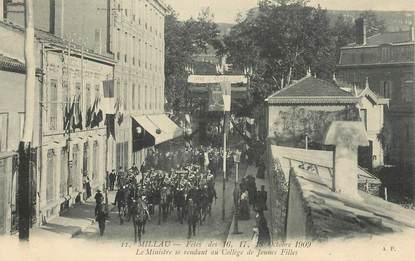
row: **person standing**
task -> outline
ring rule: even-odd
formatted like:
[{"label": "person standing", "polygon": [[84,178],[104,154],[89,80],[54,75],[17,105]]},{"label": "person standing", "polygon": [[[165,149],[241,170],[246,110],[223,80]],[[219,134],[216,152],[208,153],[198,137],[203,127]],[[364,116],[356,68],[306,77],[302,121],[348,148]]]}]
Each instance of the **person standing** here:
[{"label": "person standing", "polygon": [[262,212],[267,210],[267,204],[266,206],[267,196],[267,192],[265,190],[265,186],[263,185],[261,185],[261,190],[257,192],[257,197],[256,208],[258,212],[262,213]]},{"label": "person standing", "polygon": [[105,224],[106,220],[108,217],[108,212],[105,204],[101,202],[98,204],[97,205],[95,211],[95,219],[98,223],[100,233],[100,237],[104,235],[105,228]]},{"label": "person standing", "polygon": [[86,174],[84,177],[84,182],[86,194],[86,199],[90,198],[92,195],[90,181],[89,177]]},{"label": "person standing", "polygon": [[124,172],[122,167],[120,165],[117,175],[117,187],[120,188],[123,186]]},{"label": "person standing", "polygon": [[258,232],[258,236],[257,247],[262,247],[269,246],[271,242],[270,238],[270,234],[266,219],[263,213],[264,212],[258,212],[256,216],[256,227]]},{"label": "person standing", "polygon": [[113,191],[114,189],[114,188],[116,177],[115,169],[112,169],[111,173],[109,175],[109,181],[110,191]]}]

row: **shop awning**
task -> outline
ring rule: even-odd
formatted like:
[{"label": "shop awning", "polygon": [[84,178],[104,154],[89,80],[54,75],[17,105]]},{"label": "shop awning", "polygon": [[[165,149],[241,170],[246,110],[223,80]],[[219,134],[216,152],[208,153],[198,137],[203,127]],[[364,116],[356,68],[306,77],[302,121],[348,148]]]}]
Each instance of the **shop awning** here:
[{"label": "shop awning", "polygon": [[[183,130],[179,127],[164,114],[159,114],[155,115],[146,115],[132,116],[136,122],[133,126],[133,136],[135,141],[137,141],[137,148],[145,147],[159,144],[178,137],[183,134]],[[137,127],[142,127],[146,133],[138,132]],[[147,132],[151,137],[151,142],[146,136]]]},{"label": "shop awning", "polygon": [[183,135],[183,129],[181,128],[177,125],[165,114],[159,114],[155,115],[149,115],[150,120],[154,123],[160,128],[162,132],[167,133],[168,139],[174,139]]}]

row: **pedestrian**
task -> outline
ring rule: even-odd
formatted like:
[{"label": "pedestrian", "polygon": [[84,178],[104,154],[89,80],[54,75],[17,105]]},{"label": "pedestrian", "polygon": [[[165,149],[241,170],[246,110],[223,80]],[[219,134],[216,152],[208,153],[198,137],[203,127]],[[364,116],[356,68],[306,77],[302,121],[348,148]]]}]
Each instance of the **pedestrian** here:
[{"label": "pedestrian", "polygon": [[84,182],[86,194],[86,199],[90,198],[92,195],[90,181],[89,177],[86,174],[84,177]]},{"label": "pedestrian", "polygon": [[123,186],[124,173],[123,169],[120,165],[117,175],[117,187],[120,188]]},{"label": "pedestrian", "polygon": [[99,226],[100,236],[103,236],[104,234],[105,228],[105,224],[106,220],[108,217],[108,213],[106,205],[103,203],[101,203],[97,205],[95,211],[95,219],[98,223]]},{"label": "pedestrian", "polygon": [[113,191],[114,189],[115,182],[116,180],[116,176],[115,169],[112,169],[111,173],[109,175],[109,181],[110,187],[110,191]]},{"label": "pedestrian", "polygon": [[262,247],[269,246],[270,244],[270,236],[269,229],[267,223],[267,221],[262,212],[258,212],[256,216],[256,227],[258,232],[258,236],[257,247]]},{"label": "pedestrian", "polygon": [[267,196],[267,192],[265,190],[265,186],[263,185],[261,185],[261,190],[257,192],[257,198],[256,207],[257,211],[261,213],[262,212],[267,210],[267,204],[266,206]]},{"label": "pedestrian", "polygon": [[104,198],[104,197],[100,190],[99,189],[96,191],[95,198],[94,196],[97,205],[103,202]]}]

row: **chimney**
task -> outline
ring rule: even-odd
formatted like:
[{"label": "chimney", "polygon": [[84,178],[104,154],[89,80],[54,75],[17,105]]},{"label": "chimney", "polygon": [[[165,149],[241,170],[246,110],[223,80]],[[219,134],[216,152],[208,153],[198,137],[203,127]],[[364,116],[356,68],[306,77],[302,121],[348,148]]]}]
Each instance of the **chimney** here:
[{"label": "chimney", "polygon": [[50,10],[52,15],[52,12],[54,12],[54,23],[53,21],[54,29],[54,34],[59,37],[62,38],[63,38],[64,34],[64,6],[65,0],[52,0],[56,3],[54,4],[55,10]]},{"label": "chimney", "polygon": [[326,133],[324,141],[324,145],[331,145],[335,146],[335,150],[333,154],[334,166],[333,188],[335,192],[343,195],[354,200],[360,200],[361,198],[358,192],[358,146],[369,146],[367,135],[363,123],[359,121],[333,121],[329,127]]},{"label": "chimney", "polygon": [[355,33],[356,37],[356,43],[360,45],[366,45],[367,42],[366,41],[367,36],[366,35],[366,23],[364,18],[359,18],[355,20],[355,29],[356,29]]}]

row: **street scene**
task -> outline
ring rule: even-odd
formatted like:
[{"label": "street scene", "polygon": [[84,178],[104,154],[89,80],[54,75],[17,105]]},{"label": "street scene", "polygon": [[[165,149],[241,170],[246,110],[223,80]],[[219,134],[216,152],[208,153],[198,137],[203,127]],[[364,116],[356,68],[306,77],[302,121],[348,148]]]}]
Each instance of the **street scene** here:
[{"label": "street scene", "polygon": [[406,245],[376,245],[393,236],[407,242],[407,235],[415,235],[415,28],[415,2],[398,0],[393,6],[382,1],[350,1],[343,3],[321,0],[234,0],[221,2],[208,0],[0,0],[0,260],[15,260],[5,246],[10,243],[15,247],[28,246],[28,251],[14,251],[21,259],[33,252],[33,260],[54,260],[43,248],[71,247],[64,259],[81,252],[93,256],[95,247],[103,259],[112,258],[112,253],[105,256],[105,249],[127,249],[127,257],[172,255],[248,257],[307,257],[307,252],[333,242],[356,242],[370,238],[375,254],[402,252]]}]

